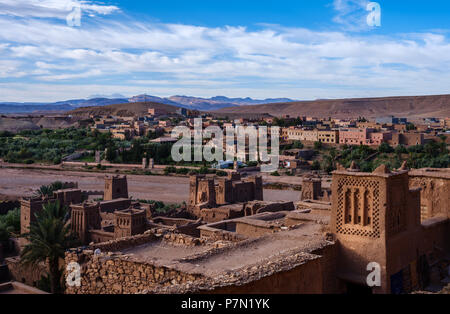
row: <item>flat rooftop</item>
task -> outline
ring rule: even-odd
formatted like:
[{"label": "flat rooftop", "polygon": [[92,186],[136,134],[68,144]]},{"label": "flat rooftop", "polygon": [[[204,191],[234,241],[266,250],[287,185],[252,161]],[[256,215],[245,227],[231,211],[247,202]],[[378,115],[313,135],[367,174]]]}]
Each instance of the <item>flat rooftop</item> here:
[{"label": "flat rooftop", "polygon": [[415,176],[421,177],[422,176],[438,178],[446,179],[450,179],[450,168],[434,169],[436,168],[422,168],[424,169],[410,170],[409,175],[414,177]]},{"label": "flat rooftop", "polygon": [[164,241],[163,239],[142,245],[129,248],[115,253],[122,253],[133,260],[141,262],[148,262],[160,266],[165,266],[189,273],[201,274],[207,277],[218,278],[220,274],[225,274],[235,272],[246,266],[264,265],[269,260],[276,259],[289,252],[310,253],[329,244],[325,237],[323,229],[325,225],[317,223],[312,218],[311,221],[306,221],[294,229],[267,234],[260,237],[233,243],[222,241],[227,244],[219,248],[212,242],[207,242],[202,245],[191,247],[173,244]]},{"label": "flat rooftop", "polygon": [[17,282],[13,281],[14,282],[8,282],[0,284],[0,294],[13,294],[17,295],[24,294],[49,294],[45,292],[30,286]]}]

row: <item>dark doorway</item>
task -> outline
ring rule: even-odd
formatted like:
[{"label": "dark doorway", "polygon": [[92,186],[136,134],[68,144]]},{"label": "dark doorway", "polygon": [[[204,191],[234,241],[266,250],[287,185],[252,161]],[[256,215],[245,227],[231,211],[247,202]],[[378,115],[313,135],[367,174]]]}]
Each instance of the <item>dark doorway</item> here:
[{"label": "dark doorway", "polygon": [[393,275],[392,274],[390,280],[391,282],[391,293],[394,294],[401,294],[404,292],[403,289],[403,271],[401,271]]},{"label": "dark doorway", "polygon": [[346,282],[346,294],[355,295],[371,295],[372,293],[372,288],[366,285],[352,283],[350,282]]}]

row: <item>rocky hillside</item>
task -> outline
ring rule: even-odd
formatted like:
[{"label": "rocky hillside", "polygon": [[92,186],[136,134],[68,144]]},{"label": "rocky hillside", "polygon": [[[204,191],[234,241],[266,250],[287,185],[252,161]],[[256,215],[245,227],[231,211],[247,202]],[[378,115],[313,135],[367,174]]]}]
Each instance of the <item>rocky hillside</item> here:
[{"label": "rocky hillside", "polygon": [[60,129],[67,128],[73,126],[78,126],[77,120],[67,117],[55,117],[39,116],[29,117],[25,116],[21,117],[6,117],[2,116],[0,119],[0,131],[7,131],[15,133],[24,130],[38,130],[42,128],[53,129]]},{"label": "rocky hillside", "polygon": [[80,108],[67,112],[67,114],[76,117],[88,117],[91,115],[103,115],[126,116],[141,116],[147,114],[149,108],[154,108],[164,113],[174,113],[179,107],[174,106],[170,105],[153,102],[136,102],[134,103],[118,104],[103,106],[86,107]]},{"label": "rocky hillside", "polygon": [[363,116],[367,118],[371,118],[388,115],[392,115],[411,118],[428,117],[450,117],[450,95],[436,95],[434,96],[415,96],[395,97],[373,98],[349,99],[325,100],[307,101],[271,104],[248,106],[233,107],[221,109],[216,111],[223,114],[228,113],[238,114],[249,113],[266,113],[275,116],[281,116],[285,115],[296,116],[332,117],[343,118],[356,117]]}]

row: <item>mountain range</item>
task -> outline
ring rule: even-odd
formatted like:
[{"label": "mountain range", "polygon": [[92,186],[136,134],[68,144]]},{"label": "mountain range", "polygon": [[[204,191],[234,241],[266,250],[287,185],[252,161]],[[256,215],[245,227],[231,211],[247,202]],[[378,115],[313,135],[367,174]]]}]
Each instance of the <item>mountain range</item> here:
[{"label": "mountain range", "polygon": [[142,95],[135,96],[129,99],[130,102],[155,102],[192,109],[207,111],[217,110],[222,108],[249,105],[255,105],[271,103],[280,103],[291,102],[295,100],[285,98],[265,99],[261,100],[249,98],[230,98],[223,96],[217,96],[210,98],[204,98],[188,96],[180,96],[180,95],[163,98],[144,94]]},{"label": "mountain range", "polygon": [[360,117],[373,118],[384,116],[393,115],[399,117],[413,118],[450,117],[450,95],[431,95],[427,96],[409,96],[366,98],[342,99],[304,101],[256,105],[225,108],[215,111],[215,114],[224,116],[232,114],[237,116],[250,113],[257,114],[267,114],[278,117],[288,115],[292,117],[305,116],[309,116],[321,118],[356,118]]},{"label": "mountain range", "polygon": [[17,113],[49,112],[63,112],[72,110],[81,107],[99,106],[103,106],[113,104],[128,103],[128,99],[118,98],[119,99],[97,98],[91,99],[77,99],[64,101],[60,101],[51,103],[39,102],[28,102],[24,103],[12,102],[0,102],[0,113],[6,114]]},{"label": "mountain range", "polygon": [[[123,97],[117,98],[100,97],[103,95],[88,99],[77,99],[47,103],[43,102],[27,102],[23,103],[15,102],[0,102],[0,113],[6,114],[19,113],[48,112],[61,112],[70,111],[81,107],[106,106],[114,104],[118,104],[144,102],[160,103],[180,107],[205,111],[209,111],[221,109],[226,107],[230,107],[246,105],[253,105],[271,103],[289,102],[294,100],[286,98],[258,100],[250,98],[228,98],[224,96],[218,96],[210,98],[203,98],[187,96],[173,96],[165,98],[143,94],[128,98]],[[121,96],[123,95],[115,94],[113,96]]]}]

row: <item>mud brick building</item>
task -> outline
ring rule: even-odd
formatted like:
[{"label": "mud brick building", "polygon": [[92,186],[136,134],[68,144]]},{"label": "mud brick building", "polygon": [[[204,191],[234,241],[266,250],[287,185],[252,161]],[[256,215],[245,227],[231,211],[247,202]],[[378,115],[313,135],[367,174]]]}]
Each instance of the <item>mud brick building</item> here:
[{"label": "mud brick building", "polygon": [[447,169],[432,169],[428,168],[428,169],[413,170],[409,172],[410,180],[410,186],[413,188],[420,188],[421,192],[421,218],[424,219],[431,218],[437,216],[447,216],[450,220],[450,171]]},{"label": "mud brick building", "polygon": [[[433,171],[429,170],[410,171],[404,167],[392,172],[382,165],[372,173],[361,172],[353,165],[348,169],[341,168],[333,173],[331,208],[323,202],[311,200],[298,202],[296,211],[293,204],[271,204],[261,201],[238,203],[212,208],[202,207],[202,211],[218,214],[228,206],[243,210],[238,217],[220,220],[197,226],[199,236],[181,234],[166,228],[150,228],[142,234],[89,245],[88,249],[74,249],[66,253],[66,263],[77,260],[86,270],[82,275],[82,287],[67,287],[67,293],[214,293],[218,294],[241,293],[340,293],[353,292],[376,293],[407,293],[440,281],[447,265],[450,246],[449,207],[439,202],[429,202],[448,186],[448,170]],[[367,264],[376,262],[380,265],[381,285],[373,287],[367,285]],[[216,199],[215,186],[206,181],[201,201],[213,204]],[[416,187],[418,181],[429,189]],[[101,254],[93,253],[98,248]]]},{"label": "mud brick building", "polygon": [[324,201],[329,202],[331,199],[331,190],[322,188],[322,182],[320,178],[304,177],[302,183],[302,187],[300,200],[304,201],[305,200],[309,200]]},{"label": "mud brick building", "polygon": [[[440,215],[421,220],[421,190],[417,188],[410,188],[410,177],[407,170],[391,172],[383,165],[371,173],[362,173],[355,169],[339,170],[333,173],[332,196],[331,232],[338,244],[337,277],[349,286],[358,286],[362,289],[366,284],[367,271],[366,266],[373,261],[381,265],[381,287],[372,288],[374,293],[394,293],[409,292],[429,282],[429,265],[445,260],[447,254],[450,250],[449,237],[450,233],[448,216]],[[447,215],[449,210],[447,205]]]},{"label": "mud brick building", "polygon": [[242,181],[240,174],[236,172],[232,172],[225,178],[216,178],[203,175],[190,176],[189,212],[194,216],[202,219],[206,221],[214,221],[238,217],[242,214],[242,210],[241,206],[231,206],[234,204],[242,204],[256,200],[263,200],[262,177],[252,177]]},{"label": "mud brick building", "polygon": [[[58,201],[61,206],[69,206],[72,204],[77,204],[81,203],[82,197],[82,192],[80,189],[70,188],[71,189],[66,189],[55,191],[52,197],[35,197],[25,198],[21,199],[20,203],[21,207],[21,235],[29,232],[30,223],[35,220],[35,214],[42,210],[42,206],[50,202],[51,203]],[[72,183],[73,187],[77,184]]]},{"label": "mud brick building", "polygon": [[104,200],[112,200],[120,198],[128,198],[128,189],[127,180],[126,176],[106,176],[105,181]]},{"label": "mud brick building", "polygon": [[[349,170],[340,166],[333,172],[330,202],[324,201],[323,188],[313,179],[304,181],[302,202],[263,202],[262,180],[258,177],[242,180],[239,174],[233,172],[226,178],[193,175],[190,179],[190,196],[188,206],[183,213],[195,216],[196,220],[183,217],[152,217],[151,206],[134,201],[127,197],[126,177],[106,177],[105,200],[100,202],[86,201],[75,204],[85,192],[75,189],[56,192],[51,199],[22,199],[21,226],[25,232],[35,212],[40,211],[45,202],[60,200],[71,209],[70,225],[83,243],[83,247],[67,250],[64,263],[78,262],[83,269],[81,287],[66,287],[66,293],[215,293],[219,294],[242,293],[337,293],[358,292],[382,294],[387,293],[407,293],[443,282],[450,264],[450,208],[449,203],[450,169],[432,169],[408,170],[405,164],[398,170],[390,170],[384,164],[371,173],[361,172],[353,162]],[[38,275],[29,273],[30,279],[17,260],[7,259],[12,276],[34,283]],[[373,263],[380,266],[380,286],[367,286],[368,265]]]}]

